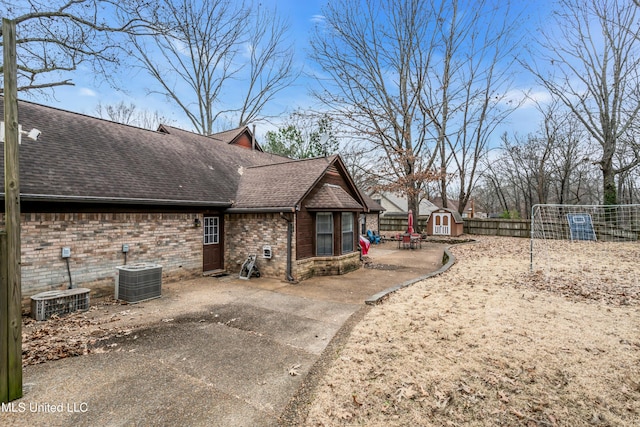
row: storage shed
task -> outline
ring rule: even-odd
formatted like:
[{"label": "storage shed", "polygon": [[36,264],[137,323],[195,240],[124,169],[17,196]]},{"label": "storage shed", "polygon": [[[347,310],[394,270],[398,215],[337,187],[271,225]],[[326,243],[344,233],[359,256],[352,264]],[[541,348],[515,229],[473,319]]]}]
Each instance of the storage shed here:
[{"label": "storage shed", "polygon": [[440,208],[432,212],[427,222],[427,234],[435,236],[449,236],[456,237],[463,234],[463,217],[456,211],[445,208]]}]

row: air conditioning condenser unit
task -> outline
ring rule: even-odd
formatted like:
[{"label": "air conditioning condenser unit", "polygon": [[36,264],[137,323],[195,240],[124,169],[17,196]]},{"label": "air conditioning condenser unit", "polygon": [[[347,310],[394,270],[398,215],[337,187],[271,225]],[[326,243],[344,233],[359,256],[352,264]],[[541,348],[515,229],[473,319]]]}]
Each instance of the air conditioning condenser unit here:
[{"label": "air conditioning condenser unit", "polygon": [[124,265],[116,267],[115,292],[115,299],[125,301],[130,303],[134,303],[160,297],[161,295],[162,271],[162,266],[157,264],[143,263],[136,263],[138,264]]}]

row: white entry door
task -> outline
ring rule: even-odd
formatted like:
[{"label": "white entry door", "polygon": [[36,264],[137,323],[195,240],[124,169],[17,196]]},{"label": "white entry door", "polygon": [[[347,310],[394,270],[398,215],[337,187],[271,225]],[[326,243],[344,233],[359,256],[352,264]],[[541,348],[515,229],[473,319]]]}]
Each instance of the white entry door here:
[{"label": "white entry door", "polygon": [[433,230],[433,235],[450,235],[450,213],[434,213]]}]

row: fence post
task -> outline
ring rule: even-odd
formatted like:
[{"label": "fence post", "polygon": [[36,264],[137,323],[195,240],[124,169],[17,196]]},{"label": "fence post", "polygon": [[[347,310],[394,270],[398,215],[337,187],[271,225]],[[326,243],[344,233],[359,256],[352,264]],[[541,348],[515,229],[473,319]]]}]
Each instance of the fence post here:
[{"label": "fence post", "polygon": [[9,402],[9,346],[9,318],[8,283],[6,271],[7,262],[6,249],[6,234],[3,230],[0,234],[0,401],[4,403]]},{"label": "fence post", "polygon": [[6,279],[2,285],[6,294],[6,312],[6,331],[7,337],[2,349],[3,353],[7,353],[4,363],[7,370],[8,382],[8,401],[14,400],[22,397],[22,351],[21,280],[20,205],[19,168],[19,138],[17,84],[16,31],[16,22],[3,17],[2,21],[4,88],[4,114],[5,128],[4,151],[4,175],[5,220],[6,240],[5,249],[2,254],[5,261],[3,272]]}]

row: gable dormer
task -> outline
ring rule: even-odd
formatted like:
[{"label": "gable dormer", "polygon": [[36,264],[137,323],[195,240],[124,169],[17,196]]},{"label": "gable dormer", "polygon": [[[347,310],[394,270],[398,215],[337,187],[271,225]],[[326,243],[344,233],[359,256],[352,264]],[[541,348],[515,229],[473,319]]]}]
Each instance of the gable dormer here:
[{"label": "gable dormer", "polygon": [[[258,143],[253,132],[250,131],[248,126],[237,128],[208,135],[207,137],[214,140],[231,145],[234,145],[245,149],[254,150],[261,152],[265,152]],[[160,125],[157,131],[160,133],[170,134],[171,126],[164,125]]]},{"label": "gable dormer", "polygon": [[248,125],[243,127],[210,135],[209,137],[220,141],[246,149],[260,151],[258,152],[263,152],[255,137],[254,133],[250,131]]}]

